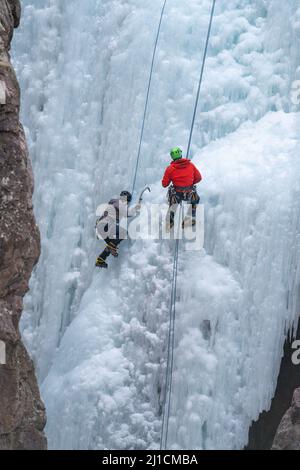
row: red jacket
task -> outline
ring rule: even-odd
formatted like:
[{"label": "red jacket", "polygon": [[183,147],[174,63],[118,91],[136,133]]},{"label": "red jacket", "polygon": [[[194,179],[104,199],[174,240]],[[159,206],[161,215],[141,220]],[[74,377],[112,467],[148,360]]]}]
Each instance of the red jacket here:
[{"label": "red jacket", "polygon": [[172,162],[166,170],[162,182],[162,186],[166,188],[172,182],[175,187],[188,187],[194,185],[198,183],[203,179],[200,173],[193,163],[189,160],[184,158],[179,159],[179,160]]}]

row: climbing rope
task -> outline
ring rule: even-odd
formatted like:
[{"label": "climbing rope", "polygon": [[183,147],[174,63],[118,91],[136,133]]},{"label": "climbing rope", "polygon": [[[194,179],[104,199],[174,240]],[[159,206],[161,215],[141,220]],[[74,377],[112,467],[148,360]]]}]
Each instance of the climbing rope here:
[{"label": "climbing rope", "polygon": [[[169,426],[171,403],[172,383],[173,376],[174,356],[175,333],[176,301],[178,269],[179,247],[179,236],[177,236],[174,253],[171,297],[169,315],[169,329],[168,344],[167,365],[166,376],[165,395],[163,407],[163,412],[162,427],[160,445],[161,450],[167,450]],[[211,32],[214,15],[216,0],[212,0],[212,5],[208,30],[205,46],[201,70],[198,87],[192,120],[188,145],[187,152],[187,158],[190,151],[196,116],[200,95],[204,72]],[[180,209],[179,228],[180,224],[182,209],[182,204],[181,202]]]},{"label": "climbing rope", "polygon": [[148,84],[145,104],[141,129],[140,138],[137,157],[135,169],[133,182],[132,189],[132,195],[135,189],[137,177],[138,170],[140,159],[144,133],[146,118],[148,107],[150,91],[152,82],[154,66],[159,38],[160,37],[161,27],[167,0],[164,0],[161,12],[157,33],[155,41],[152,59],[150,71]]},{"label": "climbing rope", "polygon": [[179,256],[179,236],[180,224],[182,213],[182,202],[180,205],[180,210],[177,237],[175,244],[173,267],[172,282],[171,298],[169,314],[169,330],[168,343],[167,366],[166,374],[165,395],[165,400],[163,409],[162,429],[160,443],[160,450],[166,449],[167,445],[168,430],[170,414],[171,404],[172,374],[173,375],[174,350],[175,334],[176,303],[177,287],[177,277]]},{"label": "climbing rope", "polygon": [[200,75],[198,88],[196,98],[192,121],[191,128],[188,145],[187,150],[187,158],[188,158],[190,151],[194,128],[196,116],[201,89],[206,61],[206,60],[208,49],[211,33],[212,23],[213,21],[216,2],[216,0],[213,0],[208,30],[205,47],[202,65]]}]

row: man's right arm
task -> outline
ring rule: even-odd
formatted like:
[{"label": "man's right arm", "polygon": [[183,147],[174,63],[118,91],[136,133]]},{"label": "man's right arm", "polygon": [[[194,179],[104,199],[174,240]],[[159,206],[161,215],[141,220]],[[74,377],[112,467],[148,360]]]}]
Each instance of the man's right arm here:
[{"label": "man's right arm", "polygon": [[137,204],[133,206],[128,208],[128,216],[129,218],[134,217],[140,212],[141,208],[141,203],[137,203]]},{"label": "man's right arm", "polygon": [[169,172],[169,168],[167,168],[165,172],[164,176],[162,180],[162,186],[165,188],[167,188],[171,182],[171,180]]}]

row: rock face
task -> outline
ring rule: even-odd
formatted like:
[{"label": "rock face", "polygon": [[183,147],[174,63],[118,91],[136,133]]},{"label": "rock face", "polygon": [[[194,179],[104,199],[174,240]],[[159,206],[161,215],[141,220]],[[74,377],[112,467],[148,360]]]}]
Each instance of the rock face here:
[{"label": "rock face", "polygon": [[293,364],[292,357],[295,351],[293,345],[295,340],[300,340],[300,322],[295,336],[294,331],[287,334],[287,339],[285,343],[283,356],[275,394],[269,411],[265,411],[260,415],[258,420],[252,424],[249,434],[249,442],[246,450],[270,450],[273,444],[274,440],[276,434],[283,416],[290,407],[293,396],[295,390],[300,387],[300,369],[299,365]]},{"label": "rock face", "polygon": [[19,121],[20,93],[18,83],[10,61],[9,50],[14,28],[19,25],[21,9],[19,0],[0,0],[0,449],[46,449],[46,441],[43,431],[46,419],[44,406],[41,401],[33,365],[22,343],[18,327],[23,305],[23,298],[28,289],[28,284],[33,268],[39,257],[40,251],[40,243],[39,232],[34,218],[32,204],[33,178],[23,129]]},{"label": "rock face", "polygon": [[272,449],[275,450],[300,450],[300,387],[294,393],[292,404],[292,406],[287,412],[284,416],[281,422],[276,435]]}]

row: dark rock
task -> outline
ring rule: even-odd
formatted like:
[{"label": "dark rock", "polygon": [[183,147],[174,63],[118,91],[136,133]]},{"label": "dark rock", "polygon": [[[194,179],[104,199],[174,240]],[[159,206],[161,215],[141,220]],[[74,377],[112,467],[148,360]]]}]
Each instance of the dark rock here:
[{"label": "dark rock", "polygon": [[5,364],[0,364],[0,449],[46,449],[46,441],[43,431],[45,424],[45,409],[40,396],[33,365],[22,342],[18,327],[23,305],[23,298],[28,289],[29,280],[40,253],[40,235],[34,218],[32,206],[33,178],[23,129],[19,121],[20,91],[15,74],[10,62],[9,50],[14,28],[19,25],[21,9],[19,0],[0,0],[0,154],[0,341],[5,344],[6,354]]},{"label": "dark rock", "polygon": [[294,394],[291,408],[287,412],[284,416],[281,422],[276,435],[272,449],[275,450],[300,450],[300,388],[294,392]]},{"label": "dark rock", "polygon": [[252,424],[249,433],[249,442],[246,450],[270,450],[273,444],[276,433],[283,416],[290,407],[294,391],[300,387],[300,369],[299,365],[293,364],[292,356],[295,351],[293,347],[294,339],[298,339],[300,339],[300,323],[296,334],[296,338],[291,334],[287,334],[288,338],[285,343],[283,356],[275,394],[269,411],[265,411],[260,415],[258,420]]}]

